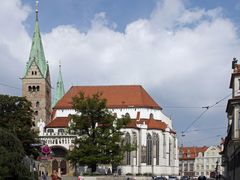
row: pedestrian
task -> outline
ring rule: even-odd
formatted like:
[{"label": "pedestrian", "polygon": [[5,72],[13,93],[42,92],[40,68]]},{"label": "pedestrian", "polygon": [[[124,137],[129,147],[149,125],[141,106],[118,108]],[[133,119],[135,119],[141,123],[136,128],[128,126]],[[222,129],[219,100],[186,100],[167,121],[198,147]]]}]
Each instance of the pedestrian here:
[{"label": "pedestrian", "polygon": [[61,177],[61,171],[59,167],[57,175],[58,176],[58,180],[59,180],[63,179]]},{"label": "pedestrian", "polygon": [[78,178],[78,180],[84,180],[84,178],[83,177],[79,175]]},{"label": "pedestrian", "polygon": [[43,180],[47,180],[47,177],[45,173],[43,171],[42,173],[42,177],[41,175],[42,179]]},{"label": "pedestrian", "polygon": [[53,170],[53,173],[51,175],[52,180],[58,180],[58,175],[56,170]]}]

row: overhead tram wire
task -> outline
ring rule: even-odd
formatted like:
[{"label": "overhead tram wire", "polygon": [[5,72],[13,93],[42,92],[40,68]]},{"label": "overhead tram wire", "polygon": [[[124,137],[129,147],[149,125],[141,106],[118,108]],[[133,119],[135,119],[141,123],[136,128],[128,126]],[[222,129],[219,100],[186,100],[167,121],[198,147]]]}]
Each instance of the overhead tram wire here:
[{"label": "overhead tram wire", "polygon": [[0,86],[4,86],[9,88],[21,90],[20,88],[13,86],[3,83],[0,83]]},{"label": "overhead tram wire", "polygon": [[227,98],[233,94],[231,92],[230,94],[224,97],[212,105],[210,106],[203,106],[202,108],[206,109],[205,110],[191,122],[189,126],[187,126],[187,128],[183,131],[182,132],[182,137],[185,136],[186,131],[192,127],[194,123],[196,123],[207,111],[215,106]]},{"label": "overhead tram wire", "polygon": [[[216,134],[218,135],[210,136],[203,138],[195,140],[194,141],[201,142],[201,141],[205,141],[211,139],[218,138],[216,137],[221,137],[221,135],[220,134]],[[191,141],[186,141],[183,143],[193,143],[194,145],[193,141],[194,140],[189,140]]]},{"label": "overhead tram wire", "polygon": [[196,129],[190,130],[187,132],[194,132],[208,130],[215,130],[224,129],[227,127],[218,127],[214,128],[210,128]]},{"label": "overhead tram wire", "polygon": [[[204,107],[200,106],[161,106],[165,109],[201,109]],[[215,108],[221,108],[226,106],[215,106]]]},{"label": "overhead tram wire", "polygon": [[191,122],[189,126],[183,131],[182,132],[182,136],[186,136],[185,135],[184,133],[191,127],[192,127],[192,125],[202,117],[208,110],[209,109],[205,109],[195,120]]}]

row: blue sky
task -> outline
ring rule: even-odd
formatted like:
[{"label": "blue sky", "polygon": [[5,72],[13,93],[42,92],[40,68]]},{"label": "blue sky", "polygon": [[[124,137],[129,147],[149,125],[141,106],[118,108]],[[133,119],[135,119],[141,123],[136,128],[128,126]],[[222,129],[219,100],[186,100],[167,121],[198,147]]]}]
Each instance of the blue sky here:
[{"label": "blue sky", "polygon": [[[78,28],[83,31],[87,31],[91,25],[91,21],[96,13],[102,12],[106,12],[108,20],[117,24],[117,31],[124,31],[127,24],[140,18],[148,18],[155,7],[158,0],[113,0],[72,0],[68,1],[64,0],[40,0],[41,18],[41,28],[42,32],[49,32],[53,28],[60,24],[70,24],[74,25]],[[238,14],[240,13],[240,1],[238,0],[196,0],[185,0],[187,8],[195,8],[212,9],[218,7],[222,8],[225,16],[236,22],[236,24],[240,22],[240,18]],[[31,25],[34,18],[34,14],[32,13],[27,20],[29,27],[31,33],[32,29]],[[33,9],[35,5],[35,0],[22,0],[23,3],[30,5]]]},{"label": "blue sky", "polygon": [[[174,127],[179,135],[204,111],[203,106],[210,106],[230,94],[229,83],[231,72],[231,62],[233,57],[240,58],[239,22],[240,0],[122,0],[40,0],[39,9],[40,25],[46,58],[48,60],[51,72],[51,80],[54,88],[56,83],[59,59],[62,64],[63,79],[67,90],[73,85],[137,84],[141,84],[149,93],[163,108],[164,113],[172,118]],[[15,95],[21,95],[21,78],[29,55],[34,24],[35,12],[35,0],[11,0],[2,2],[0,9],[0,61],[2,65],[0,73],[0,83],[14,87],[0,86],[0,93]],[[225,111],[226,99],[215,107],[206,112],[189,130],[185,137],[179,136],[179,144],[190,145],[207,145],[218,144],[220,140],[226,133],[227,119]]]},{"label": "blue sky", "polygon": [[[93,1],[85,0],[73,0],[69,1],[63,0],[51,0],[50,2],[46,0],[41,0],[41,10],[42,28],[41,26],[43,32],[48,32],[54,27],[60,24],[72,24],[81,30],[86,31],[91,26],[91,21],[96,13],[102,12],[106,12],[109,21],[117,23],[117,30],[123,31],[125,27],[128,23],[141,18],[148,18],[151,12],[155,6],[157,1],[155,0],[130,0],[132,1],[124,0],[91,0]],[[23,0],[23,2],[29,4],[34,8],[35,2],[31,0]],[[30,16],[27,22],[31,24],[34,16]]]}]

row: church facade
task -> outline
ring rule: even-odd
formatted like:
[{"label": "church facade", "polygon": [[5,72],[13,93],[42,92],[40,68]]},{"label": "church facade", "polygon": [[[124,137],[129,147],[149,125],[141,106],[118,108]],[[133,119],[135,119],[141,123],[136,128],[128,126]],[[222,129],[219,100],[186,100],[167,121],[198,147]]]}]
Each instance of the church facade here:
[{"label": "church facade", "polygon": [[73,142],[75,137],[66,132],[70,122],[69,115],[76,113],[72,106],[72,97],[76,96],[79,92],[84,92],[85,95],[90,96],[98,92],[102,93],[102,98],[107,99],[107,108],[119,118],[127,113],[129,114],[131,121],[127,128],[121,129],[124,133],[124,138],[126,141],[137,145],[137,150],[125,154],[125,158],[119,168],[123,174],[131,173],[132,174],[144,174],[146,173],[160,175],[178,175],[178,146],[176,133],[172,128],[172,120],[163,114],[162,109],[140,85],[122,85],[120,86],[72,86],[69,90],[57,103],[53,110],[53,117],[51,122],[45,126],[45,131],[40,138],[40,139],[45,142],[54,149],[59,148],[65,149],[65,151],[70,150],[74,147]]},{"label": "church facade", "polygon": [[[76,113],[72,106],[72,98],[77,95],[80,91],[90,96],[98,92],[102,93],[102,98],[107,99],[107,107],[115,116],[120,117],[128,113],[131,119],[131,121],[127,128],[121,129],[124,133],[124,137],[127,142],[137,144],[136,150],[125,154],[125,157],[122,163],[118,168],[122,174],[144,174],[146,173],[158,175],[178,175],[178,143],[176,133],[173,129],[172,124],[172,120],[163,113],[161,108],[146,91],[142,86],[138,85],[92,86],[73,86],[65,94],[60,65],[55,97],[52,105],[51,101],[51,87],[49,67],[45,57],[41,37],[38,19],[38,0],[37,2],[35,27],[29,59],[27,63],[22,82],[22,89],[23,95],[31,102],[35,115],[34,120],[39,133],[40,140],[51,148],[51,153],[49,158],[40,157],[39,170],[51,172],[51,171],[61,169],[62,173],[72,175],[74,171],[66,160],[66,153],[75,147],[73,143],[76,136],[68,133],[67,129],[71,120],[68,118],[70,114]],[[108,168],[110,165],[103,165],[102,168]]]}]

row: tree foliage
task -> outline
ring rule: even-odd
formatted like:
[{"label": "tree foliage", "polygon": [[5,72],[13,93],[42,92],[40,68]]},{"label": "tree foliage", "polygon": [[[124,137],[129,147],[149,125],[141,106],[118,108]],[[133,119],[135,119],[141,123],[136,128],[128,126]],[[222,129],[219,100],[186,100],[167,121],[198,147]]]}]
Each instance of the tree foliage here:
[{"label": "tree foliage", "polygon": [[11,133],[17,137],[20,141],[23,147],[24,151],[27,155],[32,155],[30,154],[36,155],[36,150],[31,147],[30,144],[37,142],[36,141],[37,134],[32,130],[33,123],[32,118],[33,120],[33,112],[31,108],[31,103],[24,98],[25,97],[20,97],[4,95],[0,95],[0,128]]},{"label": "tree foliage", "polygon": [[29,171],[25,165],[23,164],[23,160],[24,156],[25,156],[23,147],[21,143],[18,138],[13,135],[12,133],[7,132],[7,131],[0,128],[0,176],[0,180],[3,179],[28,179],[30,176]]},{"label": "tree foliage", "polygon": [[117,119],[106,107],[106,99],[102,99],[100,93],[97,93],[91,96],[86,96],[81,91],[78,96],[73,97],[73,107],[78,114],[70,115],[72,122],[69,128],[70,132],[75,134],[79,137],[75,141],[75,146],[73,150],[68,153],[68,158],[72,164],[77,165],[86,165],[92,168],[93,173],[96,169],[97,164],[107,164],[118,165],[122,160],[126,151],[131,151],[134,147],[131,145],[124,143],[122,136],[123,135],[122,128],[126,127],[130,120],[130,117],[127,115],[123,116]]}]

